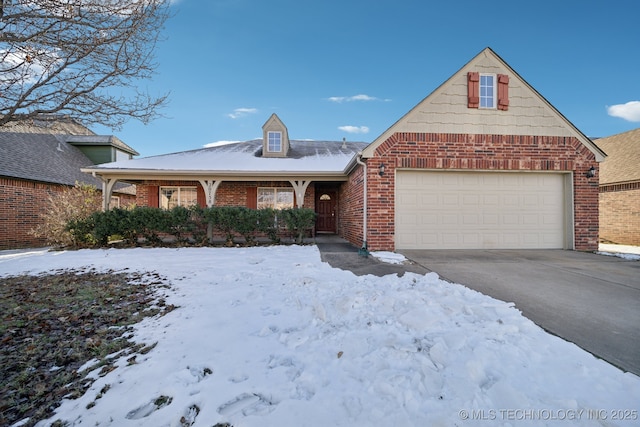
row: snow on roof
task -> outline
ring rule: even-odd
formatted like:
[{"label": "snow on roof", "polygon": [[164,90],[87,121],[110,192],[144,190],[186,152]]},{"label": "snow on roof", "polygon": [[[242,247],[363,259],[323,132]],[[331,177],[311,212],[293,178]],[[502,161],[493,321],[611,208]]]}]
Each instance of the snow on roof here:
[{"label": "snow on roof", "polygon": [[288,156],[284,158],[262,157],[262,139],[257,139],[249,141],[149,157],[102,164],[89,169],[96,172],[105,171],[149,170],[235,172],[331,172],[342,173],[356,154],[368,144],[363,142],[329,141],[309,141],[291,140]]}]

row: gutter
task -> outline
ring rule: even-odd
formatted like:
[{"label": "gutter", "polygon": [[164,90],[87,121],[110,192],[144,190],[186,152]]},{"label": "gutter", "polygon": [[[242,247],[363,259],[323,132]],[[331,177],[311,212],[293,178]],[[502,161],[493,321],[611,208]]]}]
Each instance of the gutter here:
[{"label": "gutter", "polygon": [[356,162],[364,168],[364,178],[363,201],[363,243],[361,249],[359,249],[358,254],[364,257],[368,257],[369,253],[367,245],[367,167],[366,162],[362,162],[362,152],[359,152],[356,157]]}]

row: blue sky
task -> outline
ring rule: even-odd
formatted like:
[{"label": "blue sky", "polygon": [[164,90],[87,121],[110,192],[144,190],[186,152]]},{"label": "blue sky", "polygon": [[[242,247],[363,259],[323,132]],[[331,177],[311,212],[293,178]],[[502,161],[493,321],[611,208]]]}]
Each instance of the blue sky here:
[{"label": "blue sky", "polygon": [[114,134],[145,156],[194,149],[216,141],[245,140],[261,137],[261,125],[275,112],[287,126],[292,139],[372,141],[486,47],[490,47],[588,137],[608,136],[640,127],[640,2],[636,0],[553,0],[489,2],[462,0],[455,1],[397,0],[176,0],[156,53],[157,75],[140,86],[156,94],[171,92],[168,106],[161,111],[164,116],[146,125],[131,120],[120,130],[93,127],[99,134]]}]

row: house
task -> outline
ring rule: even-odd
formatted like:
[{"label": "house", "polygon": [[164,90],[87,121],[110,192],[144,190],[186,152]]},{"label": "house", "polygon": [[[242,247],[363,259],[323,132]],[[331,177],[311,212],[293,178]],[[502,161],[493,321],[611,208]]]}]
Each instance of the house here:
[{"label": "house", "polygon": [[101,177],[105,183],[105,201],[111,186],[120,181],[137,184],[137,204],[166,207],[180,204],[266,206],[302,206],[314,209],[318,214],[316,232],[337,233],[356,245],[373,250],[492,248],[558,248],[596,251],[598,242],[598,165],[606,155],[508,65],[491,48],[486,48],[371,143],[303,141],[289,140],[287,128],[277,115],[272,115],[263,126],[263,139],[236,144],[88,167],[82,170]]},{"label": "house", "polygon": [[640,129],[636,129],[627,132],[596,140],[597,145],[606,152],[608,157],[602,164],[600,170],[599,206],[600,212],[600,240],[607,242],[630,245],[640,245]]},{"label": "house", "polygon": [[[37,238],[29,233],[39,224],[40,215],[45,212],[48,199],[64,189],[79,183],[91,184],[101,188],[101,180],[81,172],[81,168],[87,167],[98,163],[129,159],[138,153],[114,136],[105,136],[97,135],[76,121],[61,116],[42,116],[42,119],[8,124],[0,128],[0,249],[7,249],[42,246],[46,243],[43,239]],[[126,205],[135,202],[135,187],[123,184],[118,185],[109,200],[111,206]]]}]

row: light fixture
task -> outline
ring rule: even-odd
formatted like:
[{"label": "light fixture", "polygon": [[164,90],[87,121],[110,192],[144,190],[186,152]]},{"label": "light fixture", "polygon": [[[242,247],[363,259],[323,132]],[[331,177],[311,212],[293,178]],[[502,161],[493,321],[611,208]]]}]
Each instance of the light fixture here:
[{"label": "light fixture", "polygon": [[379,176],[383,176],[385,172],[385,167],[384,163],[381,163],[379,167],[379,172],[378,170]]},{"label": "light fixture", "polygon": [[586,172],[586,176],[587,178],[591,178],[595,176],[596,172],[595,168],[593,166]]}]

